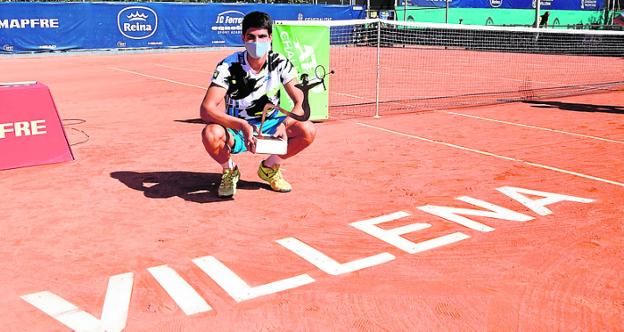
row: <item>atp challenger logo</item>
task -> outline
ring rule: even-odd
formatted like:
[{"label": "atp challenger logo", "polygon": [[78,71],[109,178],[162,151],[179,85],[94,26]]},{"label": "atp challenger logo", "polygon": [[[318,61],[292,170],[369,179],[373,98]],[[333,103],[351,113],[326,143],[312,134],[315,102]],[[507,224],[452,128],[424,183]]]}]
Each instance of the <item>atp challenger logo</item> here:
[{"label": "atp challenger logo", "polygon": [[122,35],[131,39],[143,39],[148,38],[156,32],[158,24],[158,18],[156,12],[150,8],[142,6],[132,6],[122,9],[118,14],[118,28]]}]

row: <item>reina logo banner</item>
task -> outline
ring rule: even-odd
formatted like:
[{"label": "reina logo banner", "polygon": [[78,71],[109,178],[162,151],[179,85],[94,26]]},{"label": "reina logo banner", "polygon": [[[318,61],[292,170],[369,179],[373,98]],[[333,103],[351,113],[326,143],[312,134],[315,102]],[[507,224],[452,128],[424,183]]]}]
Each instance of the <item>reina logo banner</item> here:
[{"label": "reina logo banner", "polygon": [[120,33],[124,36],[131,39],[145,39],[151,37],[156,32],[158,25],[158,18],[156,12],[150,8],[142,6],[131,6],[123,9],[119,12],[117,20]]}]

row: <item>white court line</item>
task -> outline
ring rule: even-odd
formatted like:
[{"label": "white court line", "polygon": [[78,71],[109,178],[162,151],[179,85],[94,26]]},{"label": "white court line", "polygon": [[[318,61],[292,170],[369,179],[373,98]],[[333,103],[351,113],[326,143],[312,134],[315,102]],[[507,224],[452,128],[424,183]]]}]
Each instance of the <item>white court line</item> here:
[{"label": "white court line", "polygon": [[179,67],[172,66],[160,64],[154,64],[157,66],[171,69],[185,71],[202,73],[213,74],[213,72],[204,71],[202,70],[197,70]]},{"label": "white court line", "polygon": [[[589,135],[580,134],[566,131],[543,127],[535,126],[512,122],[500,120],[484,117],[466,114],[449,111],[433,111],[439,113],[443,113],[460,116],[482,120],[500,123],[522,127],[541,130],[574,136],[592,139],[613,143],[624,144],[624,141],[616,140],[605,138]],[[397,102],[391,102],[394,104],[405,106],[412,106],[404,103]],[[352,97],[363,99],[367,99],[367,98],[349,95],[347,94],[341,94]]]},{"label": "white court line", "polygon": [[[375,99],[358,96],[344,93],[330,91],[330,93],[337,94],[335,95],[340,95],[349,97],[364,100],[370,102],[375,102]],[[406,106],[412,106],[410,105],[398,102],[390,101],[380,101],[380,103],[395,105]],[[349,105],[341,105],[338,107],[344,107]]]},{"label": "white court line", "polygon": [[[195,87],[203,89],[207,89],[207,87],[186,83],[168,79],[163,77],[156,76],[142,73],[125,69],[116,67],[108,67],[111,69],[119,71],[133,74],[145,77],[151,78],[168,82],[182,85],[186,86]],[[366,100],[373,101],[375,100],[364,97],[349,94],[345,93],[333,92],[332,93],[357,99],[361,99]],[[191,70],[163,65],[157,64],[159,66],[174,69],[186,70],[191,71]]]},{"label": "white court line", "polygon": [[[138,72],[124,69],[116,67],[108,67],[111,69],[119,71],[133,74],[141,76],[155,79],[191,87],[195,87],[203,89],[207,89],[207,87],[195,85],[168,79],[167,78],[151,75]],[[343,93],[336,92],[332,92],[332,93],[349,97],[357,99],[361,99],[366,100],[373,101],[375,100],[364,97]],[[156,64],[159,66],[175,69],[175,68],[163,65]]]},{"label": "white court line", "polygon": [[[558,86],[563,84],[555,82],[546,82],[530,80],[517,79],[504,77],[495,77],[497,78],[488,77],[483,79],[488,81],[497,80],[504,80],[522,82],[527,82],[545,84],[553,85]],[[427,71],[420,71],[423,72],[435,74],[452,76],[469,77],[475,78],[474,77],[476,76],[469,74],[460,74],[443,72]]]},{"label": "white court line", "polygon": [[[605,141],[616,143],[624,144],[624,141],[613,140],[594,136],[578,134],[569,132],[546,128],[515,123],[481,117],[446,111],[437,111],[439,112],[474,118],[489,121],[497,122],[512,125],[536,129],[543,130],[565,134],[582,137]],[[161,77],[141,73],[116,67],[109,67],[110,69],[130,73],[141,76],[165,81],[186,86],[200,88],[205,90],[207,87],[176,81]],[[335,94],[366,100],[374,100],[363,97],[344,93],[332,92]],[[409,105],[400,103],[392,102],[394,104],[409,106]],[[158,65],[162,67],[166,65]]]},{"label": "white court line", "polygon": [[168,79],[167,78],[150,75],[141,73],[134,71],[124,69],[115,67],[107,67],[110,69],[133,74],[141,76],[155,79],[164,81],[181,85],[191,87],[201,88],[202,89],[206,91],[207,87],[191,84],[177,81]]},{"label": "white court line", "polygon": [[353,95],[345,93],[335,92],[330,92],[337,95],[340,95],[345,96],[357,99],[361,99],[370,101],[374,101],[374,99],[372,99],[364,97]]},{"label": "white court line", "polygon": [[449,114],[471,118],[488,121],[500,123],[522,127],[541,130],[559,133],[574,136],[593,139],[598,140],[615,143],[624,144],[624,141],[610,139],[594,136],[581,134],[559,130],[548,128],[517,123],[489,118],[478,116],[460,113],[449,111],[435,111],[438,113],[444,113]]},{"label": "white court line", "polygon": [[[560,69],[569,70],[569,68],[573,68],[576,66],[586,66],[588,65],[587,61],[570,61],[569,57],[575,57],[571,55],[564,61],[566,65],[557,65],[550,61],[544,61],[549,59],[542,60],[541,62],[549,62],[549,64],[542,64],[534,62],[520,61],[513,62],[515,65],[529,67],[543,67],[553,69]],[[492,58],[474,57],[470,57],[470,60],[466,61],[455,60],[457,62],[453,65],[459,66],[466,65],[468,66],[478,62],[489,64],[492,64]],[[541,55],[546,55],[545,53]],[[560,55],[555,55],[558,57]],[[514,60],[518,60],[518,59],[512,59]],[[513,60],[511,59],[507,59],[508,60]]]},{"label": "white court line", "polygon": [[367,124],[356,122],[358,125],[398,135],[416,139],[427,142],[446,146],[462,150],[469,151],[484,155],[506,160],[518,162],[544,169],[546,169],[579,177],[602,182],[624,187],[624,183],[606,179],[572,171],[565,170],[559,168],[523,160],[511,157],[504,156],[484,151],[470,148],[454,144],[409,134],[383,128]]}]

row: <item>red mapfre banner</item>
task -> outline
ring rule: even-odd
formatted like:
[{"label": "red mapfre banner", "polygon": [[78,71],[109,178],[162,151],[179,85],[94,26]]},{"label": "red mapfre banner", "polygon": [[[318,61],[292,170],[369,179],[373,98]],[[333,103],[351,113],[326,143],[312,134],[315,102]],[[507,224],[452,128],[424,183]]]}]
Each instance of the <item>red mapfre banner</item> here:
[{"label": "red mapfre banner", "polygon": [[38,82],[19,82],[15,83],[0,83],[0,170],[28,166],[68,161],[74,159],[66,137],[54,102],[48,87]]}]

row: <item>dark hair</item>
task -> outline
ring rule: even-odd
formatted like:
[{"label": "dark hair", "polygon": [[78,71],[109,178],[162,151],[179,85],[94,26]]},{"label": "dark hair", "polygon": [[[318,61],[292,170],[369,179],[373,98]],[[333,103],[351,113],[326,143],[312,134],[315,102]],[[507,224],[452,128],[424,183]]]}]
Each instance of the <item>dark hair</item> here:
[{"label": "dark hair", "polygon": [[249,13],[243,18],[242,25],[242,31],[244,36],[250,27],[251,28],[267,29],[269,35],[272,34],[272,19],[268,14],[264,12],[256,11]]}]

